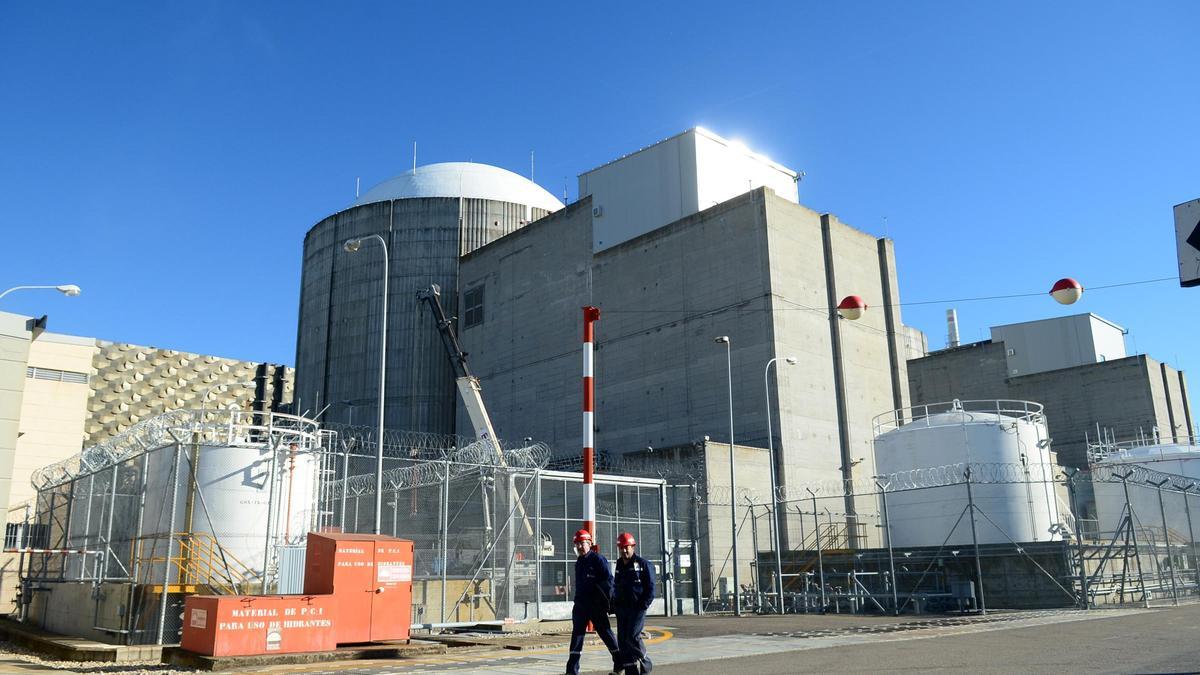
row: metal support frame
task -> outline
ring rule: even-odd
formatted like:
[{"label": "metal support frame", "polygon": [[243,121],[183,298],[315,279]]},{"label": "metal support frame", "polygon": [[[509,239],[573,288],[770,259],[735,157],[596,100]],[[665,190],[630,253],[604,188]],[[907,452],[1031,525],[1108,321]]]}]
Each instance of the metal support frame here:
[{"label": "metal support frame", "polygon": [[811,497],[813,506],[814,538],[818,561],[821,606],[820,613],[824,613],[827,604],[822,545],[821,544],[819,516],[817,506],[817,498],[815,492],[806,488]]},{"label": "metal support frame", "polygon": [[[173,464],[172,496],[168,530],[166,557],[169,561],[175,540],[175,529],[179,484],[180,462],[182,451],[182,444],[177,442],[175,446],[175,453]],[[164,566],[163,581],[160,596],[159,611],[156,642],[160,645],[164,644],[164,634],[171,573],[171,566],[168,561]]]},{"label": "metal support frame", "polygon": [[888,553],[890,584],[892,592],[893,608],[893,613],[899,616],[898,589],[895,568],[894,554],[890,524],[888,516],[887,492],[882,484],[875,482],[880,493],[882,506],[882,516],[884,524],[885,536]]},{"label": "metal support frame", "polygon": [[968,498],[968,508],[970,512],[970,518],[971,532],[974,551],[976,573],[979,590],[979,608],[982,615],[987,615],[986,601],[982,571],[979,545],[976,522],[976,507],[973,500],[971,469],[968,465],[965,475]]}]

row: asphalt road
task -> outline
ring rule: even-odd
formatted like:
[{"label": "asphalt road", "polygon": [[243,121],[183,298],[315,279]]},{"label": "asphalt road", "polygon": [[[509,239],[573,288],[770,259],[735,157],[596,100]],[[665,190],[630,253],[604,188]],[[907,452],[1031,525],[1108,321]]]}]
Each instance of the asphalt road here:
[{"label": "asphalt road", "polygon": [[995,625],[978,631],[949,635],[911,633],[905,639],[705,661],[656,667],[655,674],[720,675],[735,673],[921,672],[1022,673],[1200,673],[1200,603],[1109,618],[1056,623],[1032,627],[1001,628]]}]

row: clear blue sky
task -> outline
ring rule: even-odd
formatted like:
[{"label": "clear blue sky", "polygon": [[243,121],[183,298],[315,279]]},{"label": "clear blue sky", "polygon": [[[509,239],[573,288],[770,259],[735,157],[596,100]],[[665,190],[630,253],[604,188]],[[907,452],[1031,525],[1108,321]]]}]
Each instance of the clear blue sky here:
[{"label": "clear blue sky", "polygon": [[[409,167],[415,138],[421,163],[473,159],[528,174],[530,149],[536,151],[536,179],[553,193],[574,192],[576,174],[691,126],[702,125],[806,173],[800,201],[865,230],[895,238],[903,302],[1044,291],[1060,276],[1074,276],[1087,287],[1177,275],[1171,206],[1200,196],[1200,31],[1200,3],[915,3],[631,4],[604,10],[565,3],[452,5],[286,2],[55,3],[13,1],[0,7],[0,288],[29,283],[78,283],[82,297],[25,291],[0,300],[0,310],[49,316],[54,331],[245,359],[293,363],[302,241],[309,226],[352,201],[358,175],[364,189]],[[990,325],[1091,310],[1132,330],[1128,347],[1184,367],[1200,368],[1200,291],[1169,282],[1090,292],[1070,310],[1042,297],[957,304],[964,340],[982,339]],[[906,306],[903,319],[929,333],[932,347],[943,346],[945,304]]]}]

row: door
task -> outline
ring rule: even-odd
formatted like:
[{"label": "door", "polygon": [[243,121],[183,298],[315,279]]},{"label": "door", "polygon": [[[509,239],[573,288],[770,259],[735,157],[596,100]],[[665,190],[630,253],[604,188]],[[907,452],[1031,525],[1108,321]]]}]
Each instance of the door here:
[{"label": "door", "polygon": [[412,593],[413,543],[409,541],[381,539],[375,542],[375,562],[374,566],[375,580],[370,612],[371,619],[370,630],[370,641],[407,640],[412,620]]}]

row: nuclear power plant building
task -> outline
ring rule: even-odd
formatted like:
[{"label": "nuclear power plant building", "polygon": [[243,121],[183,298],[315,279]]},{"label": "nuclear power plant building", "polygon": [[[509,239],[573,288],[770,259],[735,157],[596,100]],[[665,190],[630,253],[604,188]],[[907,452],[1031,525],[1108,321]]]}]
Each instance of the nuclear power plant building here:
[{"label": "nuclear power plant building", "polygon": [[[372,425],[378,416],[378,381],[384,278],[388,279],[387,363],[386,427],[446,434],[454,432],[455,379],[432,317],[415,300],[417,292],[439,284],[447,313],[456,314],[459,257],[563,207],[560,201],[528,179],[498,167],[474,163],[456,162],[423,166],[390,179],[362,194],[351,206],[325,218],[309,229],[304,244],[296,362],[296,410],[314,415],[323,408],[322,421]],[[345,241],[362,238],[357,252],[346,251]]]},{"label": "nuclear power plant building", "polygon": [[[905,330],[901,323],[893,244],[798,204],[797,173],[703,129],[693,129],[581,175],[577,202],[463,255],[459,273],[458,328],[499,437],[529,436],[551,444],[559,454],[578,454],[582,439],[581,306],[597,306],[602,316],[595,326],[595,428],[598,453],[634,453],[729,441],[731,396],[736,444],[766,448],[772,435],[782,485],[873,474],[872,417],[908,405]],[[849,295],[860,296],[869,307],[858,321],[841,319],[835,307]],[[764,473],[744,478],[760,491],[767,488]],[[470,434],[464,414],[458,416],[459,432]],[[725,344],[713,340],[728,335],[729,363]]]}]

